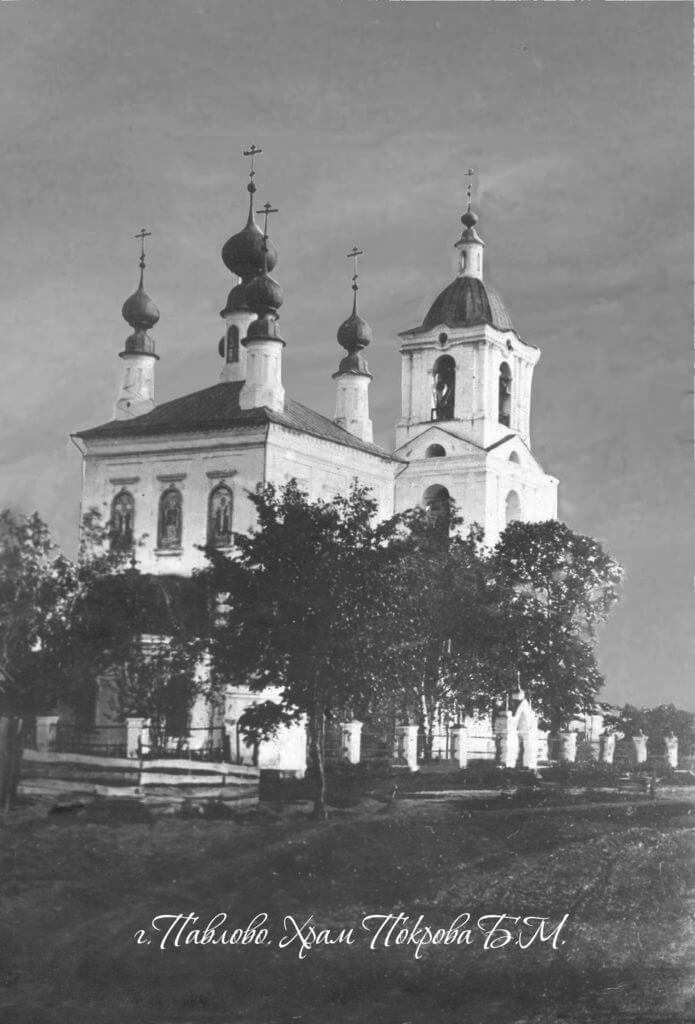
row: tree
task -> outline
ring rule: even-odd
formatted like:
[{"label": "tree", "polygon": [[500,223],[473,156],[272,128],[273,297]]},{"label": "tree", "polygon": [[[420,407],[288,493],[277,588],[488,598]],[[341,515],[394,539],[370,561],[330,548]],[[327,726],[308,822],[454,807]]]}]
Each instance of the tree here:
[{"label": "tree", "polygon": [[52,712],[64,691],[68,674],[65,654],[67,639],[67,613],[74,590],[74,573],[70,562],[58,553],[47,526],[37,513],[28,516],[4,509],[0,514],[0,685],[0,711],[20,716]]},{"label": "tree", "polygon": [[209,674],[201,671],[207,652],[207,596],[204,579],[144,574],[139,570],[133,550],[124,550],[110,543],[110,524],[102,525],[98,513],[92,509],[83,522],[80,555],[75,571],[76,585],[70,606],[68,623],[73,678],[78,682],[73,696],[76,706],[86,695],[92,707],[97,676],[109,679],[113,710],[120,720],[133,716],[148,718],[155,744],[167,733],[167,722],[188,711],[199,694],[214,698]]},{"label": "tree", "polygon": [[314,815],[324,817],[326,808],[325,733],[327,720],[360,714],[381,685],[373,648],[373,623],[380,610],[379,570],[389,525],[375,525],[376,505],[365,489],[355,486],[347,497],[311,501],[293,480],[280,490],[270,484],[250,496],[257,512],[258,528],[249,536],[235,533],[236,555],[231,559],[209,548],[211,586],[224,597],[214,633],[213,658],[216,673],[261,693],[273,687],[277,697],[264,700],[244,713],[241,727],[257,740],[272,735],[281,727],[307,718],[311,764],[316,781]]},{"label": "tree", "polygon": [[509,646],[518,669],[520,683],[549,726],[554,729],[562,727],[576,714],[593,708],[603,679],[596,662],[595,649],[597,631],[617,599],[623,570],[596,540],[574,533],[563,523],[552,520],[539,523],[512,522],[507,526],[494,551],[493,557],[497,579],[508,589],[508,608]]},{"label": "tree", "polygon": [[412,510],[396,518],[397,528],[387,548],[381,585],[385,600],[376,626],[378,633],[374,646],[379,652],[381,677],[398,712],[421,725],[425,736],[425,760],[431,757],[435,729],[442,717],[490,710],[505,690],[496,670],[498,642],[504,615],[504,592],[490,572],[490,562],[482,542],[482,532],[474,526],[464,535],[457,531],[461,524],[449,506],[447,510]]},{"label": "tree", "polygon": [[653,708],[639,707],[626,703],[618,712],[608,712],[606,719],[614,726],[629,736],[644,732],[654,744],[661,741],[671,733],[678,738],[680,752],[689,756],[695,743],[695,714],[679,708],[672,704],[663,704]]}]

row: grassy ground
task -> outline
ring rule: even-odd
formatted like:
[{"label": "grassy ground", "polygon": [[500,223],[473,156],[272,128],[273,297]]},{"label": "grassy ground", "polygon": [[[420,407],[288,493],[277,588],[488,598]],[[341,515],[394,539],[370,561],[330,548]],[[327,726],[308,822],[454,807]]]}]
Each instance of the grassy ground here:
[{"label": "grassy ground", "polygon": [[[574,796],[557,792],[474,799],[472,795],[427,799],[405,794],[394,801],[372,796],[333,812],[327,824],[310,821],[307,804],[267,804],[259,811],[223,820],[152,818],[139,805],[101,805],[55,814],[37,804],[12,813],[0,828],[0,1019],[18,1024],[168,1022],[262,1024],[555,1024],[695,1021],[693,797],[686,792],[656,799]],[[197,914],[203,926],[218,912],[227,912],[231,925],[244,927],[258,912],[270,915],[269,945],[159,946],[149,923],[157,914]],[[359,924],[367,914],[400,913],[445,928],[462,912],[472,915],[472,944],[425,947],[417,960],[414,945],[369,948],[369,936]],[[548,941],[486,950],[478,918],[495,914],[548,917],[555,925],[568,913],[557,950]],[[302,923],[313,913],[316,927],[353,930],[354,942],[315,947],[299,960],[297,942],[279,949],[286,914]],[[133,935],[140,928],[154,942],[137,946]]]}]

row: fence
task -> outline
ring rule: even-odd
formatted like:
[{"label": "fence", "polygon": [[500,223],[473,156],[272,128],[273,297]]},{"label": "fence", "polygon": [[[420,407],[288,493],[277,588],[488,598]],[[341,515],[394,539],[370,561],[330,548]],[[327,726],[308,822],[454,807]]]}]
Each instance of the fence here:
[{"label": "fence", "polygon": [[71,724],[58,722],[55,728],[54,751],[60,753],[68,753],[81,754],[102,757],[126,757],[126,730],[124,725],[102,726],[97,726],[84,730],[78,728]]},{"label": "fence", "polygon": [[140,756],[144,759],[180,759],[204,762],[227,762],[231,760],[228,740],[223,726],[190,728],[184,736],[169,736],[158,734],[153,729],[145,730],[144,736],[150,738],[141,740],[140,747]]}]

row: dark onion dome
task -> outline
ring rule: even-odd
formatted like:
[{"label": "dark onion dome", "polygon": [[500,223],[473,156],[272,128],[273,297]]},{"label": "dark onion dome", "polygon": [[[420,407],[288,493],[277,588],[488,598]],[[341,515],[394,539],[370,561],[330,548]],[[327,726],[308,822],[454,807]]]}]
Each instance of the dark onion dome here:
[{"label": "dark onion dome", "polygon": [[267,273],[261,273],[247,284],[245,297],[249,308],[259,314],[268,309],[277,309],[282,305],[284,296],[280,285]]},{"label": "dark onion dome", "polygon": [[264,236],[250,211],[248,220],[244,228],[228,240],[224,245],[221,253],[224,264],[233,273],[245,280],[263,272],[265,267],[270,271],[277,263],[277,251],[271,242],[267,241],[267,265],[265,261]]},{"label": "dark onion dome", "polygon": [[352,314],[338,327],[337,338],[339,344],[350,353],[357,352],[369,345],[373,338],[371,329],[365,320],[353,309]]},{"label": "dark onion dome", "polygon": [[248,341],[259,340],[273,340],[280,341],[283,345],[286,344],[279,333],[277,322],[277,316],[272,312],[268,312],[260,316],[254,321],[250,325],[243,343],[246,345]]},{"label": "dark onion dome", "polygon": [[233,287],[229,292],[225,308],[220,311],[220,317],[226,317],[232,313],[242,311],[247,312],[249,309],[246,292],[247,285],[242,282]]},{"label": "dark onion dome", "polygon": [[134,333],[126,339],[124,353],[141,354],[146,354],[154,356],[158,359],[155,352],[155,344],[153,339],[143,329],[137,328]]},{"label": "dark onion dome", "polygon": [[501,297],[494,289],[479,279],[466,276],[459,276],[445,288],[433,303],[422,324],[425,329],[433,328],[441,324],[452,328],[488,324],[502,330],[513,330],[513,324]]},{"label": "dark onion dome", "polygon": [[340,361],[338,373],[333,375],[334,378],[340,374],[347,373],[371,377],[366,360],[358,351],[351,352]]},{"label": "dark onion dome", "polygon": [[461,222],[465,228],[473,228],[477,223],[479,219],[477,214],[474,213],[469,207],[465,213],[461,216]]},{"label": "dark onion dome", "polygon": [[160,312],[154,303],[144,290],[141,283],[136,292],[125,301],[122,308],[122,315],[126,322],[134,328],[146,331],[154,326],[160,318]]}]

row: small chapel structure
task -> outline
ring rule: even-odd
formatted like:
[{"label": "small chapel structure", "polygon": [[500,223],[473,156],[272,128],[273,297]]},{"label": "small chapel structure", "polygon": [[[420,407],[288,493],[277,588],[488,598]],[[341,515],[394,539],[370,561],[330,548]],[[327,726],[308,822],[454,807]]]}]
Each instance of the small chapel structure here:
[{"label": "small chapel structure", "polygon": [[[344,353],[333,376],[336,412],[331,419],[294,400],[283,387],[283,359],[292,357],[291,339],[285,339],[279,320],[284,293],[273,275],[279,259],[268,230],[269,217],[277,212],[268,202],[258,211],[255,160],[261,151],[252,146],[246,224],[223,244],[221,257],[234,280],[221,313],[225,331],[219,345],[221,365],[218,379],[205,388],[159,405],[155,401],[155,377],[159,356],[152,332],[161,315],[144,288],[146,231],[142,230],[139,284],[121,311],[131,330],[120,353],[123,377],[111,419],[71,435],[83,458],[81,509],[97,508],[112,527],[112,543],[131,553],[142,573],[185,577],[205,564],[201,544],[232,552],[233,533],[251,531],[256,515],[247,494],[263,483],[284,484],[294,478],[313,500],[347,493],[355,480],[371,489],[382,518],[415,506],[432,507],[453,502],[466,523],[479,523],[491,545],[511,520],[539,521],[557,517],[557,480],[545,473],[532,452],[530,437],[532,376],[540,355],[538,348],[520,336],[499,293],[484,278],[484,243],[477,231],[478,217],[472,210],[470,176],[461,234],[455,244],[458,257],[457,275],[432,302],[422,322],[400,332],[402,398],[392,451],[374,442],[368,401],[372,378],[364,353],[373,340],[372,331],[358,310],[357,248],[350,254],[355,261],[352,310],[336,331]],[[261,766],[302,771],[305,758],[302,729],[264,744],[256,755]],[[259,696],[238,688],[230,689],[223,715],[230,732],[233,757],[250,756],[233,728],[243,710]],[[97,700],[96,725],[110,721],[106,702]],[[201,724],[215,709],[194,706],[192,720]],[[493,752],[501,730],[487,723]],[[520,713],[525,731],[532,729],[525,704]]]}]

